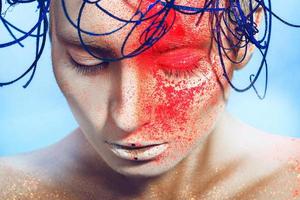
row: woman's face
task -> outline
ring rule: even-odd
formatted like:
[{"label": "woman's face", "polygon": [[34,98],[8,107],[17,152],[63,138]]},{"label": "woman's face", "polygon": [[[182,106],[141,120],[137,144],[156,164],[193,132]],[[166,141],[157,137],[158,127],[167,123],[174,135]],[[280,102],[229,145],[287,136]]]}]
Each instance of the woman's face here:
[{"label": "woman's face", "polygon": [[[224,94],[228,87],[223,78],[218,54],[211,42],[209,14],[205,13],[200,21],[198,16],[187,16],[176,13],[176,22],[170,32],[150,49],[135,57],[116,62],[104,63],[102,69],[96,67],[102,62],[89,54],[81,47],[76,30],[67,20],[62,9],[61,1],[54,1],[52,12],[52,52],[53,66],[57,81],[68,102],[81,129],[89,141],[106,163],[113,169],[121,174],[135,176],[154,176],[169,170],[190,154],[213,129],[219,115],[222,111],[225,103]],[[83,34],[84,41],[89,45],[94,53],[102,57],[119,57],[122,44],[132,25],[127,26],[114,34],[103,37],[94,37]],[[84,8],[81,27],[92,32],[108,32],[121,24],[100,11],[93,5],[89,5]],[[102,0],[99,4],[105,9],[122,18],[129,19],[133,12],[138,2],[121,0]],[[133,32],[125,50],[129,52],[138,46],[141,33],[150,22],[144,22]],[[83,0],[65,0],[69,14],[73,20],[77,19],[79,9]],[[144,0],[141,9],[148,7],[150,0]],[[174,16],[172,10],[166,20],[168,24]],[[199,5],[203,5],[204,1],[200,1]]]}]

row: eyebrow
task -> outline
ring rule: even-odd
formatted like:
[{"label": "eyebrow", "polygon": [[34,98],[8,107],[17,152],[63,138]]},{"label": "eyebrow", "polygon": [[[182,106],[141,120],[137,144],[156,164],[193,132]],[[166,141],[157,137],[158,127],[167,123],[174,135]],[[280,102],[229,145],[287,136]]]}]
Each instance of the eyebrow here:
[{"label": "eyebrow", "polygon": [[[112,56],[116,56],[118,54],[110,48],[104,43],[99,43],[99,40],[92,39],[93,37],[94,36],[90,36],[84,37],[86,36],[82,36],[82,40],[83,40],[85,46],[92,51],[101,52],[101,54]],[[69,46],[75,46],[81,48],[85,48],[83,47],[78,35],[73,33],[66,34],[62,32],[58,32],[57,35],[58,39]]]},{"label": "eyebrow", "polygon": [[[114,58],[122,55],[121,54],[116,52],[103,42],[98,42],[101,40],[94,39],[98,37],[96,36],[86,36],[82,35],[82,39],[86,47],[93,52],[101,52],[101,56],[106,56]],[[190,46],[190,45],[195,46],[192,41],[186,42],[179,41],[175,38],[170,38],[166,37],[168,38],[161,38],[161,40],[153,46],[153,50],[159,53],[159,52],[171,50],[177,48],[185,47]],[[84,48],[82,45],[80,40],[78,34],[77,34],[73,32],[67,34],[63,32],[57,32],[57,37],[66,44],[70,46],[75,46],[80,48]],[[211,48],[210,44],[206,43],[209,41],[203,41],[199,40],[197,45],[196,46],[198,47],[202,47]],[[102,36],[97,36],[100,37]]]}]

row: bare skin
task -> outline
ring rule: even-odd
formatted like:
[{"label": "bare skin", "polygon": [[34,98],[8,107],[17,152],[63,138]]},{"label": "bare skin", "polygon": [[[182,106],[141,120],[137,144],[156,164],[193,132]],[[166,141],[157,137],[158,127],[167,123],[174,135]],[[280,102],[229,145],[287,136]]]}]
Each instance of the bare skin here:
[{"label": "bare skin", "polygon": [[[256,199],[299,199],[298,190],[300,186],[298,179],[300,171],[298,159],[300,152],[298,140],[263,133],[234,119],[224,111],[230,87],[224,77],[218,61],[218,54],[211,41],[209,16],[205,13],[199,26],[189,26],[195,23],[178,23],[169,35],[168,42],[181,41],[166,52],[161,44],[157,48],[160,55],[148,53],[134,58],[108,64],[107,68],[88,74],[78,73],[74,61],[88,68],[99,64],[99,60],[92,57],[81,47],[75,30],[64,17],[59,1],[52,1],[51,17],[52,54],[53,68],[59,86],[66,98],[80,127],[60,142],[41,150],[13,157],[0,158],[0,199],[73,199],[122,199],[135,200],[196,199],[210,200],[239,199],[245,200]],[[147,155],[115,154],[108,143],[141,145],[158,141],[167,147],[162,153],[150,159]],[[117,51],[127,30],[123,30],[116,35],[110,35],[111,38],[94,38],[90,42],[99,54],[108,52],[113,56]],[[84,16],[83,26],[101,32],[110,30],[115,24],[99,14],[91,5]],[[127,16],[129,7],[125,1],[121,4],[105,1],[106,7],[118,14]],[[195,70],[194,74],[184,77],[169,76],[162,71],[161,61],[164,69],[180,72]],[[75,18],[82,1],[68,0],[71,18]],[[226,65],[231,76],[235,68],[231,65]],[[138,158],[148,159],[143,164]],[[182,17],[182,20],[196,20]],[[179,47],[186,43],[187,47]],[[163,56],[156,60],[152,58]],[[183,37],[185,31],[189,33]]]},{"label": "bare skin", "polygon": [[263,133],[233,119],[228,114],[224,114],[215,129],[201,144],[198,149],[182,161],[173,169],[157,177],[136,179],[117,174],[106,165],[86,140],[78,128],[66,138],[60,142],[42,150],[14,157],[1,158],[1,199],[48,199],[49,195],[53,199],[151,199],[155,200],[164,199],[260,199],[295,199],[299,198],[296,192],[300,187],[297,177],[299,172],[295,167],[295,160],[299,155],[299,141],[297,140]]}]

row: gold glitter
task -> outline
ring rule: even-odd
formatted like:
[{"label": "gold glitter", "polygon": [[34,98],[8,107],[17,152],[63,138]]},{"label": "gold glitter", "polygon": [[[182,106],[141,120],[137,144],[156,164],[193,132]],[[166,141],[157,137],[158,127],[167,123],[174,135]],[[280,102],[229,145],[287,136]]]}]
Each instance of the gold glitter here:
[{"label": "gold glitter", "polygon": [[31,174],[9,168],[1,165],[0,168],[0,199],[3,200],[49,200],[76,200],[77,198],[72,197],[64,191],[51,187],[50,181],[46,184],[39,179],[35,177]]}]

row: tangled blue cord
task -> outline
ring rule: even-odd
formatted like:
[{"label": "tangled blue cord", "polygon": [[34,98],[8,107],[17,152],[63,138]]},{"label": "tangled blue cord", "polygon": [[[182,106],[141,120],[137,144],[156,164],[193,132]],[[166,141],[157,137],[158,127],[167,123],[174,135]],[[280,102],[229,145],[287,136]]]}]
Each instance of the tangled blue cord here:
[{"label": "tangled blue cord", "polygon": [[[300,25],[291,24],[275,14],[272,10],[271,0],[229,0],[224,7],[219,0],[205,0],[203,7],[195,7],[177,4],[174,0],[156,0],[149,4],[146,9],[142,9],[143,0],[140,0],[136,9],[132,16],[127,19],[117,16],[107,10],[102,6],[103,0],[83,0],[78,13],[78,16],[75,21],[71,19],[65,0],[61,0],[61,4],[65,15],[67,19],[74,28],[76,28],[81,45],[90,55],[104,62],[113,62],[134,57],[142,53],[151,47],[170,31],[176,20],[176,13],[187,15],[199,15],[200,20],[204,13],[209,12],[211,17],[211,28],[213,35],[213,39],[217,45],[221,65],[223,69],[223,74],[232,88],[240,93],[253,88],[259,98],[263,99],[266,94],[268,83],[268,67],[266,59],[270,42],[273,17],[285,24],[291,27],[300,28]],[[35,73],[38,61],[44,49],[48,30],[48,17],[51,0],[5,0],[11,6],[28,3],[37,3],[38,19],[34,26],[28,31],[21,30],[15,25],[6,20],[2,10],[2,0],[0,1],[0,20],[11,37],[11,41],[0,44],[0,48],[16,45],[23,47],[22,41],[30,37],[35,38],[36,44],[35,58],[30,67],[21,75],[17,78],[9,82],[0,83],[0,86],[9,85],[21,79],[31,71],[31,75],[27,83],[22,87],[26,88],[32,80]],[[240,88],[236,87],[232,82],[226,69],[225,58],[234,64],[240,64],[245,60],[250,45],[254,45],[259,51],[262,57],[260,64],[256,73],[249,76],[250,82],[246,87]],[[94,53],[84,41],[83,35],[87,35],[91,37],[98,37],[111,35],[130,25],[130,29],[126,35],[120,48],[120,57],[100,57]],[[120,26],[106,32],[94,32],[81,28],[82,17],[86,7],[91,5],[95,6],[100,11],[114,20],[120,22]],[[147,24],[140,35],[138,47],[131,51],[126,53],[126,48],[134,32],[140,27]],[[263,13],[265,26],[262,34],[258,37],[259,32],[254,16],[259,9]],[[254,85],[265,68],[265,78],[264,91],[261,96]],[[243,52],[240,58],[233,57],[229,56],[238,51]],[[175,13],[170,21],[165,20],[170,16],[171,11]],[[16,37],[15,32],[21,33],[22,37]]]},{"label": "tangled blue cord", "polygon": [[[1,0],[0,5],[0,20],[11,37],[11,40],[0,44],[0,48],[4,48],[15,45],[19,45],[24,48],[24,46],[21,42],[31,37],[35,39],[35,57],[33,61],[29,67],[25,72],[15,79],[11,81],[7,82],[0,83],[0,86],[4,86],[12,84],[16,82],[21,79],[29,73],[31,72],[30,78],[23,87],[26,88],[32,80],[34,76],[36,70],[37,64],[41,56],[44,49],[47,37],[48,27],[48,20],[47,16],[49,11],[50,5],[50,0],[6,0],[10,7],[20,4],[37,3],[37,9],[38,19],[36,23],[31,27],[29,31],[22,30],[13,24],[6,20],[3,10],[3,4]],[[16,32],[21,34],[21,36],[17,37]]]}]

